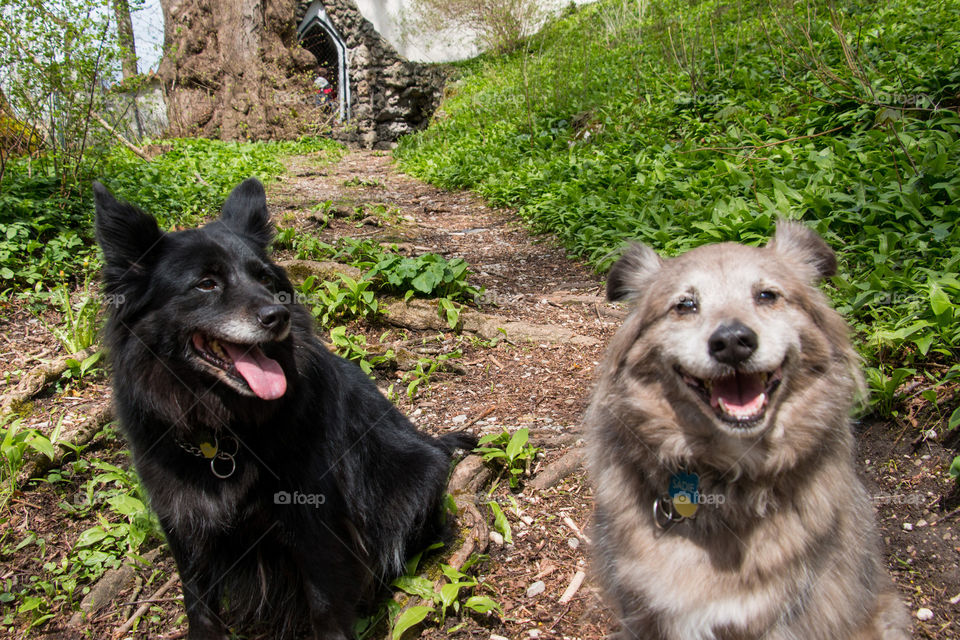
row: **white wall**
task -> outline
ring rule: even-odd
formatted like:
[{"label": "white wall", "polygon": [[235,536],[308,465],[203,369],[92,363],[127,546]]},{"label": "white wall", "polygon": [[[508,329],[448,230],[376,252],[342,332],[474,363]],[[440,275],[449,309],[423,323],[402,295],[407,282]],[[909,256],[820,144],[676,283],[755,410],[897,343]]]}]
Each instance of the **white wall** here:
[{"label": "white wall", "polygon": [[[476,44],[476,33],[465,30],[448,30],[426,34],[411,35],[410,29],[404,29],[404,22],[416,18],[413,13],[411,0],[355,0],[362,15],[373,23],[378,32],[405,57],[411,60],[426,62],[445,62],[473,57],[480,52]],[[569,4],[571,0],[540,0],[541,4],[552,9],[559,9]],[[584,4],[595,0],[572,0],[577,4]]]}]

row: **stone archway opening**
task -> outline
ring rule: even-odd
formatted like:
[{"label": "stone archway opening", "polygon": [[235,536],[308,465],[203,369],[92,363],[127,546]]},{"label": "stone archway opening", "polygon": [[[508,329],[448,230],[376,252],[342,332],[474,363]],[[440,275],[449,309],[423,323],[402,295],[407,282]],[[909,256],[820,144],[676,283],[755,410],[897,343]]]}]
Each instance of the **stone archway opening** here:
[{"label": "stone archway opening", "polygon": [[[298,28],[298,35],[302,47],[312,53],[317,60],[317,79],[316,86],[318,103],[324,103],[327,95],[335,96],[335,108],[340,121],[345,122],[350,120],[351,90],[346,45],[327,15],[322,3],[318,0],[310,5]],[[330,86],[326,88],[320,78],[324,79]]]}]

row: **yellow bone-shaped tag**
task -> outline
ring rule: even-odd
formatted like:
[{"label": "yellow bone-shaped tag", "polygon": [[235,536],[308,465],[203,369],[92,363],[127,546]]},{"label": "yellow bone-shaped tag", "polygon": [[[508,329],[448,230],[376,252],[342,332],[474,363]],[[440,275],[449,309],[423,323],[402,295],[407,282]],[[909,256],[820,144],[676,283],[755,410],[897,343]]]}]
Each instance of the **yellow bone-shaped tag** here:
[{"label": "yellow bone-shaped tag", "polygon": [[210,459],[214,457],[217,454],[218,448],[215,444],[207,442],[201,442],[199,445],[201,452],[205,458]]}]

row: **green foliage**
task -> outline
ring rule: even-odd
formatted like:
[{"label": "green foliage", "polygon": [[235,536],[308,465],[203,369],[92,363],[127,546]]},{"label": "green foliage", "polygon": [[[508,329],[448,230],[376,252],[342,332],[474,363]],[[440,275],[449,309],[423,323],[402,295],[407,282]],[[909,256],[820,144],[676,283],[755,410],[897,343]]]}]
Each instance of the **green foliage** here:
[{"label": "green foliage", "polygon": [[351,335],[346,333],[347,327],[340,325],[330,329],[330,338],[336,352],[342,357],[357,363],[366,374],[371,375],[374,368],[378,366],[395,360],[395,353],[389,349],[380,354],[371,354],[368,348],[366,337],[362,334]]},{"label": "green foliage", "polygon": [[402,378],[402,382],[408,384],[406,389],[408,398],[412,399],[422,387],[426,387],[434,373],[444,368],[444,364],[449,360],[453,358],[459,358],[463,355],[461,349],[457,349],[451,352],[440,354],[435,357],[429,357],[419,358],[414,368],[410,371],[405,373]]},{"label": "green foliage", "polygon": [[[367,276],[376,282],[380,290],[408,298],[412,296],[435,297],[472,301],[481,291],[468,283],[469,266],[461,257],[448,260],[439,255],[430,253],[413,258],[384,253],[374,264],[370,265]],[[364,260],[357,265],[368,266]]]},{"label": "green foliage", "polygon": [[512,534],[510,526],[505,514],[499,504],[495,501],[486,502],[494,516],[494,530],[502,534],[505,544],[512,544]]},{"label": "green foliage", "polygon": [[107,148],[108,133],[99,123],[99,114],[107,113],[108,95],[102,88],[118,73],[120,51],[110,27],[111,5],[108,0],[60,0],[55,5],[39,0],[5,0],[0,6],[0,67],[3,71],[3,116],[0,128],[0,184],[11,167],[11,157],[22,151],[32,152],[28,161],[33,171],[56,182],[58,194],[65,197],[77,193],[84,166],[99,159]]},{"label": "green foliage", "polygon": [[306,137],[295,141],[247,142],[231,142],[203,139],[176,139],[157,142],[163,153],[149,162],[144,161],[124,147],[115,147],[103,167],[101,180],[118,198],[130,201],[157,217],[162,227],[192,226],[217,213],[231,190],[244,179],[255,176],[266,182],[284,172],[282,157],[320,151],[327,161],[336,161],[342,154],[342,146],[328,139]]},{"label": "green foliage", "polygon": [[407,630],[419,624],[433,613],[436,617],[439,625],[443,624],[450,609],[458,615],[464,608],[483,614],[495,611],[502,616],[502,606],[487,595],[471,595],[463,600],[462,592],[469,592],[478,586],[478,580],[465,572],[441,563],[439,567],[442,577],[439,588],[427,578],[416,574],[420,556],[418,555],[408,564],[406,574],[396,579],[391,585],[410,595],[418,597],[429,604],[411,606],[400,612],[394,619],[391,636],[392,640],[399,640]]},{"label": "green foliage", "polygon": [[[139,552],[147,541],[160,542],[162,535],[157,518],[149,509],[143,489],[133,471],[99,459],[90,460],[78,455],[77,459],[50,473],[46,480],[52,489],[63,493],[63,500],[58,505],[67,519],[95,519],[97,523],[81,531],[66,554],[50,554],[44,536],[31,530],[18,530],[12,542],[9,536],[2,537],[0,552],[6,557],[28,549],[39,569],[25,579],[0,585],[0,602],[11,606],[3,624],[12,624],[14,614],[29,621],[32,627],[44,623],[62,603],[74,603],[83,589],[101,577],[107,570],[117,568],[126,562],[140,559]],[[44,455],[52,456],[57,435],[56,431],[49,440],[34,433],[28,436],[34,440],[31,446]],[[5,462],[14,459],[6,445],[3,452]],[[22,439],[19,432],[11,440]],[[8,486],[5,477],[3,487]]]},{"label": "green foliage", "polygon": [[64,281],[82,280],[99,271],[100,262],[93,238],[94,207],[88,182],[98,178],[120,198],[134,203],[158,217],[162,227],[193,226],[216,214],[231,189],[251,175],[267,180],[283,172],[281,160],[286,155],[319,152],[329,161],[337,159],[343,148],[328,139],[304,138],[297,141],[280,142],[240,143],[205,140],[167,140],[160,144],[163,152],[148,163],[125,148],[116,148],[79,169],[75,185],[65,192],[57,176],[29,159],[10,160],[0,183],[0,297],[29,290],[32,294],[56,288]]},{"label": "green foliage", "polygon": [[481,454],[485,462],[493,462],[499,465],[508,475],[511,488],[518,488],[521,476],[530,473],[530,467],[540,449],[528,443],[529,437],[529,429],[524,427],[517,430],[512,434],[505,429],[500,433],[486,435],[480,438],[476,452]]},{"label": "green foliage", "polygon": [[514,207],[535,229],[555,234],[572,254],[606,270],[627,240],[638,239],[669,256],[714,241],[766,242],[780,217],[803,220],[838,250],[841,270],[826,288],[840,311],[850,319],[858,335],[858,346],[872,368],[871,385],[883,394],[877,409],[888,410],[896,393],[885,386],[899,368],[940,375],[936,366],[955,361],[960,343],[956,309],[960,296],[956,276],[960,263],[960,173],[960,120],[955,109],[960,82],[960,2],[938,3],[921,12],[904,0],[878,5],[863,0],[837,5],[823,1],[749,0],[734,6],[717,1],[648,3],[641,21],[635,4],[606,0],[583,7],[551,23],[522,50],[506,56],[485,56],[463,64],[444,101],[443,114],[426,131],[403,139],[396,153],[404,169],[444,187],[475,189],[494,204]]},{"label": "green foliage", "polygon": [[337,274],[340,281],[320,281],[314,276],[309,276],[298,288],[298,300],[306,305],[323,326],[330,326],[334,320],[358,318],[374,318],[379,312],[379,304],[371,288],[372,282],[366,279],[356,280],[344,274]]},{"label": "green foliage", "polygon": [[25,454],[30,451],[43,455],[52,460],[55,454],[53,443],[57,438],[59,431],[59,424],[51,439],[36,429],[21,429],[21,419],[7,415],[0,429],[0,515],[4,512],[7,502],[12,494],[16,490],[18,477],[25,462]]},{"label": "green foliage", "polygon": [[77,297],[77,301],[72,300],[69,288],[66,284],[62,284],[47,298],[50,303],[56,305],[62,319],[62,326],[56,327],[47,327],[68,353],[76,353],[93,345],[97,340],[101,324],[99,316],[100,306],[98,298],[91,292],[86,282],[83,289]]}]

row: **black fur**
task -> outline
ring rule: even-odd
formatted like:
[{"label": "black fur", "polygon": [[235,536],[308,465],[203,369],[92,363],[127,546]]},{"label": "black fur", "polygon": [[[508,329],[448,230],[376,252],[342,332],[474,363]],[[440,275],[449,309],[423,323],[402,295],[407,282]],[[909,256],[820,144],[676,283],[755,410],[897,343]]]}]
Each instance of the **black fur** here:
[{"label": "black fur", "polygon": [[[112,310],[106,331],[113,369],[114,402],[137,469],[159,517],[181,574],[191,640],[228,637],[228,629],[253,631],[271,638],[293,638],[311,630],[314,638],[351,638],[354,619],[402,569],[405,557],[439,534],[441,505],[453,449],[475,445],[471,436],[455,433],[437,439],[417,431],[355,365],[332,354],[313,336],[311,315],[294,301],[294,291],[284,271],[270,261],[265,250],[272,236],[263,187],[253,178],[239,185],[226,201],[221,218],[201,228],[163,234],[151,216],[114,198],[102,185],[95,184],[97,238],[105,255],[104,286]],[[254,373],[241,375],[232,350],[233,369],[206,364],[199,352],[215,355],[214,341],[253,353]],[[224,455],[213,463],[222,478],[215,476],[210,460],[189,451],[214,438]],[[276,398],[278,378],[285,379],[286,389]]]}]

